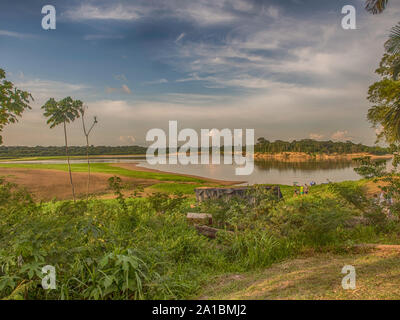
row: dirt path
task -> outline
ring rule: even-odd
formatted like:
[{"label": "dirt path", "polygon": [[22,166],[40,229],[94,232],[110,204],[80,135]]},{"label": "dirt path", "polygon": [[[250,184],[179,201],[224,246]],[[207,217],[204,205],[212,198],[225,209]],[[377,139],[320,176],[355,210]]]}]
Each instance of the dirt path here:
[{"label": "dirt path", "polygon": [[[7,181],[12,182],[24,187],[33,194],[36,199],[47,201],[55,198],[58,200],[72,199],[72,195],[68,172],[58,170],[40,169],[8,168],[0,168],[0,176],[4,176]],[[108,193],[108,179],[114,175],[99,173],[92,173],[91,178],[90,193],[95,194],[101,194]],[[78,198],[86,196],[86,184],[87,174],[83,172],[73,172],[73,179],[77,196]],[[123,181],[129,185],[134,185],[149,186],[160,181],[154,180],[122,177]]]}]

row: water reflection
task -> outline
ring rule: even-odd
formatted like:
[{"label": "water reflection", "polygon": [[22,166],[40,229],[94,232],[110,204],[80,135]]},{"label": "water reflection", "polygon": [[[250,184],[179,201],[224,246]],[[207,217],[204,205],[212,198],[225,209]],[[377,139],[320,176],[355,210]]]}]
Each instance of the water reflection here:
[{"label": "water reflection", "polygon": [[255,163],[256,166],[261,169],[268,170],[275,169],[279,171],[294,170],[310,171],[319,170],[343,169],[348,168],[354,168],[356,165],[355,161],[343,159],[339,160],[334,159],[324,160],[312,160],[293,162],[271,159],[267,160],[257,160]]},{"label": "water reflection", "polygon": [[254,172],[248,176],[239,176],[235,175],[235,165],[188,165],[184,166],[180,165],[150,165],[143,161],[140,165],[147,168],[151,168],[170,172],[195,175],[215,179],[235,181],[245,181],[245,184],[258,184],[263,183],[292,185],[295,182],[302,184],[306,183],[308,184],[313,181],[319,184],[329,182],[327,181],[338,182],[348,180],[359,180],[361,177],[353,170],[356,163],[350,160],[311,160],[295,162],[281,161],[273,159],[259,160],[255,161]]}]

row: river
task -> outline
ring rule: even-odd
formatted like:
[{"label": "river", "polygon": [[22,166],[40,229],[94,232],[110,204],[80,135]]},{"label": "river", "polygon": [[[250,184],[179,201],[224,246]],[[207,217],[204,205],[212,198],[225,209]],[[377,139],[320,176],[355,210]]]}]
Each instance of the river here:
[{"label": "river", "polygon": [[[187,174],[221,180],[238,181],[242,181],[246,184],[258,184],[262,183],[291,185],[295,182],[300,184],[309,183],[313,181],[318,184],[330,181],[337,182],[348,180],[359,180],[361,177],[354,171],[355,163],[350,160],[313,160],[298,162],[291,162],[276,160],[259,160],[255,161],[254,172],[248,176],[239,176],[235,175],[235,165],[179,165],[181,164],[173,165],[151,165],[147,163],[145,159],[135,158],[136,159],[120,158],[91,159],[91,163],[139,163],[138,166],[174,173]],[[44,161],[19,161],[18,163],[52,164],[65,163],[65,160],[48,160]],[[84,163],[87,161],[82,159],[78,160],[74,159],[70,163]]]}]

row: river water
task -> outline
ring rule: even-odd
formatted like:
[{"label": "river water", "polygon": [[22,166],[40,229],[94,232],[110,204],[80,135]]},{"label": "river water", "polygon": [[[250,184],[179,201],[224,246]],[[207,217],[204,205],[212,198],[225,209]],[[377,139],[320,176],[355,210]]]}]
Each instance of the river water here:
[{"label": "river water", "polygon": [[[254,170],[252,174],[248,176],[239,176],[235,175],[235,165],[179,165],[181,164],[173,165],[151,165],[147,163],[145,159],[135,158],[115,158],[109,159],[103,158],[101,159],[92,159],[90,163],[139,163],[138,166],[175,173],[187,174],[221,180],[240,181],[246,184],[258,184],[263,183],[292,185],[295,181],[300,184],[309,183],[313,181],[318,184],[330,181],[337,182],[348,180],[359,180],[361,177],[354,171],[355,163],[350,160],[323,160],[321,161],[313,160],[298,162],[290,162],[275,160],[259,160],[255,161]],[[45,161],[19,161],[18,163],[54,164],[61,163],[65,163],[65,160],[47,160]],[[70,163],[85,163],[87,160],[74,160]]]}]

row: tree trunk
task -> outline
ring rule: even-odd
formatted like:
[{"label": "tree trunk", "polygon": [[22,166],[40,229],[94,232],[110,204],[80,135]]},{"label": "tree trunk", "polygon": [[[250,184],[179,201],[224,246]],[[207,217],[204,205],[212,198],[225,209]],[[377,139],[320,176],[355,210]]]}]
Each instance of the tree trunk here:
[{"label": "tree trunk", "polygon": [[86,197],[88,200],[89,194],[90,178],[90,168],[89,151],[89,139],[87,135],[86,138],[86,150],[87,160],[88,170],[87,187]]},{"label": "tree trunk", "polygon": [[72,190],[73,197],[74,203],[76,200],[75,195],[74,184],[73,186],[72,173],[71,168],[69,155],[68,146],[67,136],[66,125],[65,120],[64,123],[64,129],[65,141],[66,153],[68,166],[69,172],[70,182]]},{"label": "tree trunk", "polygon": [[91,172],[90,168],[89,149],[89,137],[90,133],[97,122],[95,117],[95,119],[92,125],[88,131],[87,132],[84,118],[84,112],[82,112],[82,120],[83,130],[86,140],[86,152],[88,171],[87,184],[86,197],[87,201],[89,197],[90,181],[90,176]]}]

